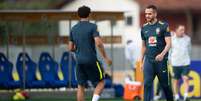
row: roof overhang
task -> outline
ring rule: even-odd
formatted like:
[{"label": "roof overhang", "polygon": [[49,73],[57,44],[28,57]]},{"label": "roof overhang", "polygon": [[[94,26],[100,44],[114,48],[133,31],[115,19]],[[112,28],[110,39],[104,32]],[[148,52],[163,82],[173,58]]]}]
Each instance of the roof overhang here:
[{"label": "roof overhang", "polygon": [[[12,20],[34,21],[43,20],[61,20],[79,20],[79,19],[76,12],[63,11],[59,10],[0,10],[0,20],[4,20],[3,21],[7,20],[11,21]],[[95,11],[90,15],[90,19],[93,20],[123,20],[124,17],[123,12],[119,11],[111,12],[113,11]]]}]

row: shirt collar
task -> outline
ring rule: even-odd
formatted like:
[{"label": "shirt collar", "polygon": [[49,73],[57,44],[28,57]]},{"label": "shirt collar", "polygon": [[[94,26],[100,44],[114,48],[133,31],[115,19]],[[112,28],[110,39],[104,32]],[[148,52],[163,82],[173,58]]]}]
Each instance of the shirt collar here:
[{"label": "shirt collar", "polygon": [[152,22],[148,22],[149,25],[153,25],[157,23],[159,21],[156,19]]}]

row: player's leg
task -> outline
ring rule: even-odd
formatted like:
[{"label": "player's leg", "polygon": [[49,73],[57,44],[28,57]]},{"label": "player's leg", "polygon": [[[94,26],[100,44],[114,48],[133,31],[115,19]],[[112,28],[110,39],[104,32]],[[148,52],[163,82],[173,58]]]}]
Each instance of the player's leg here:
[{"label": "player's leg", "polygon": [[155,101],[159,100],[162,96],[162,89],[159,82],[157,82],[157,86],[156,93],[154,97],[154,101]]},{"label": "player's leg", "polygon": [[186,66],[182,68],[182,78],[184,83],[185,89],[184,97],[184,101],[188,100],[188,96],[189,84],[189,79],[188,75],[189,71],[189,66]]},{"label": "player's leg", "polygon": [[78,64],[76,69],[76,73],[78,84],[77,97],[77,101],[84,101],[84,93],[85,85],[87,80],[87,76],[85,70],[84,71],[85,65]]},{"label": "player's leg", "polygon": [[173,101],[173,95],[171,85],[169,81],[170,80],[169,75],[169,73],[167,67],[167,62],[165,59],[164,61],[158,62],[155,64],[157,76],[158,76],[159,82],[161,86],[162,87],[166,97],[167,101]]},{"label": "player's leg", "polygon": [[84,91],[85,87],[81,85],[78,85],[77,96],[77,101],[84,101]]},{"label": "player's leg", "polygon": [[159,82],[157,82],[157,83],[156,95],[159,95],[161,91],[161,87]]},{"label": "player's leg", "polygon": [[178,101],[179,99],[179,93],[178,95],[179,87],[179,82],[178,82],[181,77],[181,68],[179,67],[174,67],[173,65],[173,85],[174,97],[175,101]]},{"label": "player's leg", "polygon": [[144,101],[151,101],[152,96],[152,92],[153,82],[155,75],[153,65],[149,60],[145,58],[144,64],[144,68],[143,72],[144,76]]},{"label": "player's leg", "polygon": [[98,101],[99,98],[101,93],[102,93],[102,92],[104,88],[104,80],[102,80],[97,83],[99,84],[97,84],[95,89],[93,95],[92,101]]},{"label": "player's leg", "polygon": [[184,97],[184,101],[186,101],[188,99],[188,95],[189,85],[189,78],[186,76],[182,76],[183,82],[184,82],[185,90]]},{"label": "player's leg", "polygon": [[175,79],[173,81],[173,89],[175,97],[175,101],[179,100],[178,87],[178,81],[179,80]]},{"label": "player's leg", "polygon": [[102,67],[98,61],[96,62],[91,64],[90,63],[88,67],[89,67],[87,71],[87,75],[88,75],[90,82],[91,80],[94,85],[95,85],[95,89],[93,94],[92,101],[98,101],[100,97],[100,95],[102,92],[104,88],[104,79],[105,75],[104,77],[104,72]]}]

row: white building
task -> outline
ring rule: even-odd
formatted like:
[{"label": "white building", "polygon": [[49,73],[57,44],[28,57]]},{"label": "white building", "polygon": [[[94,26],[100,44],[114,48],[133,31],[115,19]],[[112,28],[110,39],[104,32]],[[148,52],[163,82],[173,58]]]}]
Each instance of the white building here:
[{"label": "white building", "polygon": [[[92,12],[95,11],[114,11],[112,12],[119,11],[123,11],[125,16],[125,20],[123,21],[118,21],[114,23],[114,36],[121,36],[122,38],[122,43],[119,45],[114,45],[117,46],[124,46],[127,40],[132,40],[137,43],[139,43],[139,35],[140,37],[139,30],[140,26],[139,25],[139,5],[133,0],[75,0],[68,4],[64,6],[63,6],[62,10],[67,11],[77,11],[77,10],[80,6],[85,5],[91,8]],[[98,21],[97,23],[101,36],[110,36],[111,34],[111,25],[110,21]],[[69,35],[69,22],[67,21],[61,21],[60,24],[60,35],[63,36]],[[76,21],[72,21],[72,26],[78,22]]]}]

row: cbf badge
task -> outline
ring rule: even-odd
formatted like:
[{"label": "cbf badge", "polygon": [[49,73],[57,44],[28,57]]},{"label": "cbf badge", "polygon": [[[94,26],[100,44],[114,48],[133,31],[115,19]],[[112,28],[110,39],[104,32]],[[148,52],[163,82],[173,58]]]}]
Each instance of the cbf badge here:
[{"label": "cbf badge", "polygon": [[156,28],[156,33],[157,35],[160,34],[160,28]]},{"label": "cbf badge", "polygon": [[149,46],[156,46],[157,44],[157,40],[156,36],[150,36],[148,39]]}]

